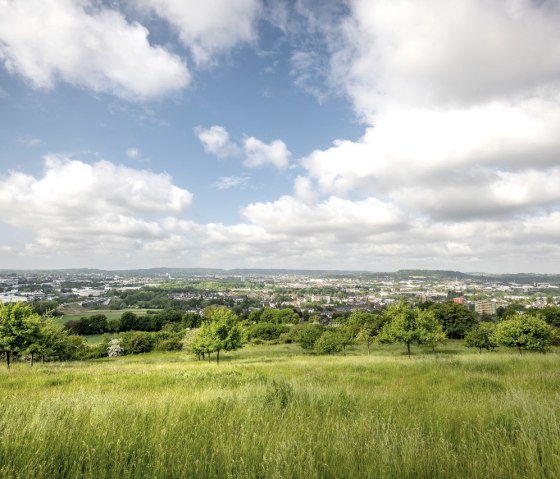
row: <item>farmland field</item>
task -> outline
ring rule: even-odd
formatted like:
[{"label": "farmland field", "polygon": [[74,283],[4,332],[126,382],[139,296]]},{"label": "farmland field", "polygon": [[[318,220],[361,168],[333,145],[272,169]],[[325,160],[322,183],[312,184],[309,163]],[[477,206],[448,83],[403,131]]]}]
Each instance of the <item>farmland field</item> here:
[{"label": "farmland field", "polygon": [[295,345],[253,346],[226,355],[220,364],[197,361],[185,353],[156,353],[78,363],[60,363],[40,365],[15,364],[11,370],[0,370],[0,478],[25,478],[141,478],[226,477],[299,478],[384,477],[395,478],[560,478],[560,354],[473,353],[457,342],[450,342],[445,353],[434,356],[417,349],[411,360],[402,355],[402,347],[377,347],[369,357],[359,347],[349,356],[307,356]]}]

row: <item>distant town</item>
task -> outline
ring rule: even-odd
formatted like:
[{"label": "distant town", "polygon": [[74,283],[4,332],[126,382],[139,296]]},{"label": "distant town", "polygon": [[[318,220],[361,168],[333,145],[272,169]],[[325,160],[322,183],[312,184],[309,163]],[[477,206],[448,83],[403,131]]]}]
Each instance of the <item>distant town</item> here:
[{"label": "distant town", "polygon": [[517,274],[501,275],[425,270],[403,270],[391,273],[344,271],[176,269],[170,267],[144,270],[110,271],[88,269],[28,271],[6,270],[0,271],[0,298],[2,302],[23,302],[51,301],[58,306],[71,305],[94,309],[150,308],[178,308],[187,311],[199,312],[208,305],[218,304],[245,311],[264,307],[283,308],[290,307],[312,312],[319,312],[327,319],[333,315],[358,310],[379,309],[404,297],[411,303],[453,301],[467,306],[481,315],[493,316],[502,309],[514,304],[519,307],[538,308],[560,304],[560,275]]}]

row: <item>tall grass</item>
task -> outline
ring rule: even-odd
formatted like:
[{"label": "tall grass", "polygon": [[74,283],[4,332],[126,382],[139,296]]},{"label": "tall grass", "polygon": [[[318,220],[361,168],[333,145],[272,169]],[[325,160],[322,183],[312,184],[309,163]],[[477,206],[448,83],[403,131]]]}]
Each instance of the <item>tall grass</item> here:
[{"label": "tall grass", "polygon": [[207,478],[359,478],[560,478],[560,363],[558,355],[474,354],[405,357],[388,355],[315,357],[300,355],[289,345],[250,348],[231,354],[221,366],[196,361],[182,353],[154,354],[83,363],[45,365],[32,369],[22,364],[0,373],[0,477],[7,478]]}]

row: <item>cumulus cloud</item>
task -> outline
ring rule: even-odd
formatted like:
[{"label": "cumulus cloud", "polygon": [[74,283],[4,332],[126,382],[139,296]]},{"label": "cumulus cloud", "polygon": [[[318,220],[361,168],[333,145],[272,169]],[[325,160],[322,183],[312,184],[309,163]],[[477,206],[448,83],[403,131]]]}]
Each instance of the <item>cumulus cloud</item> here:
[{"label": "cumulus cloud", "polygon": [[222,159],[230,157],[240,156],[243,157],[243,165],[249,168],[258,168],[270,165],[280,169],[286,169],[289,165],[291,154],[284,142],[280,140],[275,140],[270,143],[266,143],[254,137],[245,138],[241,146],[231,140],[227,131],[223,126],[215,125],[207,129],[200,126],[195,129],[195,133],[202,144],[205,151]]},{"label": "cumulus cloud", "polygon": [[184,62],[176,55],[161,47],[151,45],[148,40],[148,30],[138,22],[129,23],[121,12],[101,7],[89,0],[30,0],[25,2],[9,1],[0,2],[0,58],[8,70],[25,78],[36,88],[51,89],[59,80],[98,92],[109,93],[128,100],[145,100],[159,97],[179,90],[187,86],[190,80],[190,75]]},{"label": "cumulus cloud", "polygon": [[451,3],[440,0],[431,0],[419,3],[412,0],[352,0],[351,15],[345,18],[341,30],[343,45],[332,58],[333,74],[349,93],[358,112],[371,120],[377,112],[399,106],[433,107],[467,105],[524,93],[544,85],[558,85],[560,66],[560,54],[558,25],[560,10],[558,3],[553,1],[535,2],[531,0],[500,0],[488,3],[483,0],[460,0]]},{"label": "cumulus cloud", "polygon": [[169,23],[177,32],[182,43],[190,49],[196,64],[200,65],[209,63],[214,55],[225,51],[240,43],[252,41],[255,37],[255,24],[261,9],[260,2],[256,0],[207,0],[203,2],[198,2],[179,0],[139,0],[134,4],[154,13]]},{"label": "cumulus cloud", "polygon": [[175,217],[182,214],[192,203],[191,193],[172,184],[171,178],[167,175],[129,168],[104,161],[89,164],[63,156],[50,155],[46,157],[44,171],[41,177],[36,177],[20,172],[14,171],[0,178],[0,220],[9,226],[35,234],[35,239],[31,247],[37,251],[65,251],[86,250],[93,254],[98,250],[114,249],[124,251],[142,246],[145,240],[157,240],[170,234],[168,216]]},{"label": "cumulus cloud", "polygon": [[199,126],[195,129],[195,133],[202,144],[205,151],[218,157],[219,158],[227,158],[239,154],[239,149],[237,145],[230,140],[229,134],[225,128],[218,125],[214,125],[207,129]]},{"label": "cumulus cloud", "polygon": [[269,165],[274,166],[279,169],[284,169],[288,167],[291,154],[284,142],[280,140],[275,140],[268,144],[254,137],[245,138],[243,145],[246,158],[242,163],[249,168],[256,168]]},{"label": "cumulus cloud", "polygon": [[[558,2],[534,2],[527,0],[487,2],[430,0],[428,4],[405,0],[355,0],[349,3],[351,13],[339,22],[338,43],[331,44],[330,81],[339,85],[353,102],[356,114],[365,123],[365,133],[358,141],[338,140],[330,149],[314,151],[299,161],[305,172],[294,181],[294,194],[274,201],[250,204],[241,211],[247,223],[233,226],[215,225],[201,233],[209,244],[236,242],[235,255],[246,255],[256,264],[306,265],[374,269],[406,267],[439,267],[502,271],[531,270],[556,271],[560,256],[555,237],[558,233],[560,196],[558,171],[560,112],[560,31],[556,28],[560,15]],[[311,70],[310,57],[300,53],[294,64],[299,75]]]}]

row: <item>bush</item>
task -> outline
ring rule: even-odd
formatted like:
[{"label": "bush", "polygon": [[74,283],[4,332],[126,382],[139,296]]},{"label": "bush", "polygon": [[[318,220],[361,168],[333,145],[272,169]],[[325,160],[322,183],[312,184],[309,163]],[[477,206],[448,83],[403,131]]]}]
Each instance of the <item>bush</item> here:
[{"label": "bush", "polygon": [[258,323],[250,326],[246,329],[247,339],[255,341],[255,340],[268,341],[272,340],[277,339],[283,334],[289,331],[289,327],[281,324],[276,324],[268,322],[264,322],[262,323]]},{"label": "bush", "polygon": [[315,341],[314,346],[315,351],[321,354],[331,354],[336,353],[342,351],[343,347],[341,339],[341,335],[336,331],[330,330],[326,331]]},{"label": "bush", "polygon": [[151,332],[135,331],[124,333],[120,336],[121,344],[125,354],[135,354],[149,352],[154,350],[157,342],[156,334]]},{"label": "bush", "polygon": [[524,315],[511,319],[506,320],[498,324],[496,328],[496,335],[499,342],[505,346],[518,349],[520,353],[523,351],[531,351],[546,352],[550,347],[553,341],[554,336],[552,327],[539,317],[530,315]]},{"label": "bush", "polygon": [[493,351],[497,348],[498,344],[495,331],[495,324],[488,322],[481,322],[467,334],[465,338],[467,347],[474,347],[480,350],[485,349],[489,351]]}]

